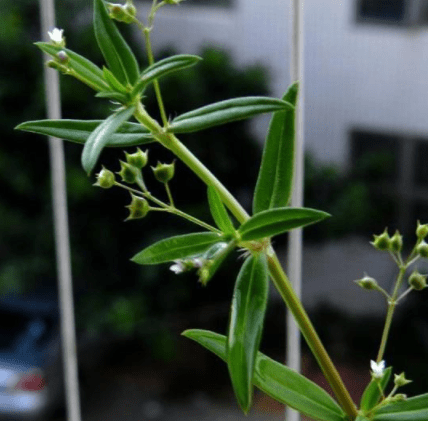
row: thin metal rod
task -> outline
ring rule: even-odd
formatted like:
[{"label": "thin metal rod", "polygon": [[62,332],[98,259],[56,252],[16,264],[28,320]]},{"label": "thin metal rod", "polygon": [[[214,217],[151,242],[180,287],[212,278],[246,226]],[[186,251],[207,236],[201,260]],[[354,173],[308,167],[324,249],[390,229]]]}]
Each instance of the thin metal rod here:
[{"label": "thin metal rod", "polygon": [[[67,420],[72,421],[81,421],[79,391],[77,363],[72,280],[70,257],[68,222],[64,156],[62,140],[49,136],[49,146],[51,167],[52,201],[54,220],[59,300],[60,312],[62,346],[64,375],[64,381],[67,411]],[[57,119],[61,118],[59,82],[58,73],[45,67],[44,77],[47,108],[47,116],[51,119]],[[55,27],[55,10],[53,0],[40,0],[42,36],[47,40],[47,31]]]},{"label": "thin metal rod", "polygon": [[[301,207],[303,202],[304,160],[304,117],[303,113],[304,105],[304,86],[303,82],[304,64],[304,49],[303,0],[291,0],[292,37],[290,74],[292,82],[299,80],[299,94],[298,103],[296,111],[295,130],[296,141],[295,142],[295,169],[293,194],[291,202],[291,207]],[[298,297],[301,298],[302,246],[302,229],[297,229],[290,232],[288,247],[288,272],[289,278]],[[290,312],[287,312],[287,343],[286,360],[289,367],[299,372],[301,369],[301,339],[300,332]],[[286,412],[286,421],[299,421],[301,417],[299,413],[287,407]]]}]

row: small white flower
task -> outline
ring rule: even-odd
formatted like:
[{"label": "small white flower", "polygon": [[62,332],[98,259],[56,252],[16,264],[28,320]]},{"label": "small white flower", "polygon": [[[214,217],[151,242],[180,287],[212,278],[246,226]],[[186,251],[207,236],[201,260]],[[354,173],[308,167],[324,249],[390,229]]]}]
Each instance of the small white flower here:
[{"label": "small white flower", "polygon": [[170,269],[172,271],[176,274],[180,274],[183,273],[185,268],[182,262],[178,260],[176,260],[174,265],[171,266]]},{"label": "small white flower", "polygon": [[191,260],[193,261],[192,262],[195,268],[200,268],[204,265],[205,261],[205,259],[199,258],[195,258]]},{"label": "small white flower", "polygon": [[383,360],[378,363],[374,362],[376,361],[371,360],[370,362],[372,373],[375,378],[381,378],[383,375],[385,368],[385,361]]},{"label": "small white flower", "polygon": [[63,37],[63,29],[54,28],[52,31],[48,31],[48,34],[51,40],[54,44],[58,44],[60,45],[64,44],[65,41]]}]

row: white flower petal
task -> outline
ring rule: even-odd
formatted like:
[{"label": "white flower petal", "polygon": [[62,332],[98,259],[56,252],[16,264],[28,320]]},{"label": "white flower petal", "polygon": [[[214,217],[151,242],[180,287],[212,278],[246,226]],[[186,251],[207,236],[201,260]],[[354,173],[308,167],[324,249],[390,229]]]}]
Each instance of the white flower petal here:
[{"label": "white flower petal", "polygon": [[377,378],[379,378],[383,376],[383,373],[385,369],[385,361],[383,360],[378,363],[374,362],[376,361],[371,360],[370,363],[371,368],[373,375]]},{"label": "white flower petal", "polygon": [[63,29],[54,28],[52,31],[48,31],[48,34],[51,40],[52,41],[56,43],[62,43],[63,41]]},{"label": "white flower petal", "polygon": [[183,273],[184,269],[184,268],[183,264],[179,261],[176,261],[176,263],[168,268],[176,274],[178,274]]}]

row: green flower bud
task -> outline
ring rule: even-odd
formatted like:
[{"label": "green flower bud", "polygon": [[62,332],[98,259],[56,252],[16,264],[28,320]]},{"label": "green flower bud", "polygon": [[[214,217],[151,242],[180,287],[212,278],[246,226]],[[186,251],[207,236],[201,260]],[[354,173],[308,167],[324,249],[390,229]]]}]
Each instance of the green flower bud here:
[{"label": "green flower bud", "polygon": [[379,235],[378,236],[374,235],[374,240],[370,243],[377,249],[383,251],[389,250],[390,248],[390,244],[391,240],[388,234],[387,229],[385,229],[383,233]]},{"label": "green flower bud", "polygon": [[376,290],[378,289],[378,285],[377,281],[373,278],[366,275],[365,277],[359,280],[353,281],[356,283],[362,288],[368,290]]},{"label": "green flower bud", "polygon": [[147,165],[148,159],[148,151],[144,152],[142,152],[140,148],[137,148],[137,152],[133,153],[134,154],[129,154],[125,152],[126,158],[128,164],[135,167],[139,169],[141,169]]},{"label": "green flower bud", "polygon": [[418,221],[417,225],[416,234],[419,239],[421,239],[425,238],[428,234],[428,224],[420,224],[420,221]]},{"label": "green flower bud", "polygon": [[46,62],[46,66],[50,68],[60,71],[65,74],[68,70],[67,67],[61,64],[54,60],[50,60]]},{"label": "green flower bud", "polygon": [[394,374],[394,383],[397,387],[401,387],[406,385],[412,382],[412,381],[405,378],[405,374],[403,371],[400,375]]},{"label": "green flower bud", "polygon": [[132,2],[127,1],[125,5],[113,3],[107,3],[107,6],[110,18],[115,20],[129,24],[135,21],[136,13],[136,9]]},{"label": "green flower bud", "polygon": [[428,258],[428,245],[423,239],[417,247],[416,250],[419,255],[424,258]]},{"label": "green flower bud", "polygon": [[140,219],[146,216],[148,213],[150,209],[149,203],[146,199],[136,196],[133,194],[131,194],[132,200],[130,205],[126,206],[129,210],[130,214],[126,220]]},{"label": "green flower bud", "polygon": [[125,162],[121,161],[120,160],[121,169],[122,170],[116,173],[121,176],[122,180],[123,181],[127,183],[132,184],[136,182],[139,172],[139,170],[133,166]]},{"label": "green flower bud", "polygon": [[67,54],[63,49],[56,54],[57,61],[64,65],[68,64],[70,60],[69,56]]},{"label": "green flower bud", "polygon": [[103,167],[101,171],[96,175],[97,179],[97,182],[93,184],[95,185],[93,186],[98,186],[102,188],[107,189],[113,187],[115,183],[115,177],[114,173],[104,167]]},{"label": "green flower bud", "polygon": [[170,164],[163,164],[159,162],[158,162],[156,167],[151,167],[157,180],[162,183],[166,183],[170,181],[173,177],[175,172],[175,161]]},{"label": "green flower bud", "polygon": [[167,4],[173,5],[177,5],[181,3],[181,2],[185,0],[165,0],[163,1]]},{"label": "green flower bud", "polygon": [[390,242],[390,250],[397,253],[401,251],[403,246],[403,238],[401,234],[400,234],[398,230],[396,230],[395,234],[391,237]]},{"label": "green flower bud", "polygon": [[409,285],[414,289],[417,290],[421,290],[428,286],[427,285],[426,280],[427,276],[425,275],[420,274],[417,270],[414,270],[410,276],[408,280]]},{"label": "green flower bud", "polygon": [[407,395],[405,394],[400,394],[402,393],[394,395],[391,399],[390,397],[391,401],[391,402],[395,402],[406,401],[407,399]]}]

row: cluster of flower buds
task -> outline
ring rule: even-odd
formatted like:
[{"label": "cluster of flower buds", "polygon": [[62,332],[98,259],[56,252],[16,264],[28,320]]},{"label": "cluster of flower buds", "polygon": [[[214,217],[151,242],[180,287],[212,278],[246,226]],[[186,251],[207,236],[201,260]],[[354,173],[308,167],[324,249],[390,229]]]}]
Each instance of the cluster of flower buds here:
[{"label": "cluster of flower buds", "polygon": [[133,4],[132,0],[127,0],[125,5],[114,3],[107,3],[107,6],[110,18],[121,22],[129,24],[134,22],[136,17],[137,12],[135,7]]},{"label": "cluster of flower buds", "polygon": [[[46,64],[47,66],[56,70],[60,71],[65,74],[69,72],[69,66],[70,58],[65,50],[61,50],[53,56],[53,60],[49,60]],[[48,31],[48,34],[51,41],[51,44],[57,47],[65,48],[65,39],[63,35],[63,29],[54,28],[52,31]]]},{"label": "cluster of flower buds", "polygon": [[392,237],[390,237],[386,228],[385,228],[384,232],[379,235],[374,235],[374,240],[370,243],[378,250],[385,251],[389,251],[395,253],[401,252],[403,245],[403,239],[401,235],[397,229],[395,233]]}]

